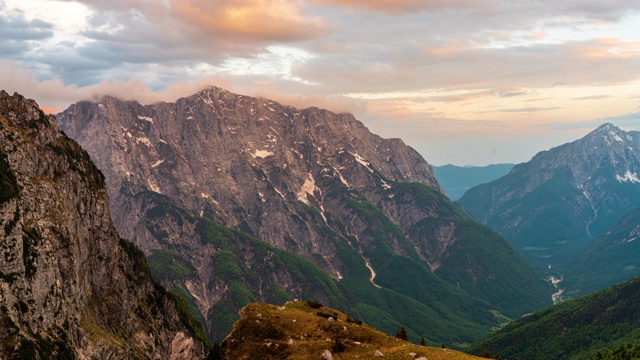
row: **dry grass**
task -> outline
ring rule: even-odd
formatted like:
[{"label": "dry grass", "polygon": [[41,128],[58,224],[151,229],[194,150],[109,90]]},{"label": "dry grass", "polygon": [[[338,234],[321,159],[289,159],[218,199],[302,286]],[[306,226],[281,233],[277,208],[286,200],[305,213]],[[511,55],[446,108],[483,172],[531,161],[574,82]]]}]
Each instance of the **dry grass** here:
[{"label": "dry grass", "polygon": [[[231,359],[322,359],[322,353],[326,350],[330,350],[335,360],[348,359],[373,359],[375,351],[379,350],[385,356],[380,359],[414,359],[425,357],[430,360],[450,360],[477,359],[479,358],[452,350],[420,346],[389,336],[370,326],[347,322],[347,316],[335,310],[323,307],[318,309],[311,308],[306,302],[288,302],[283,309],[277,306],[261,303],[252,303],[241,311],[242,319],[234,325],[233,330],[223,345],[226,356]],[[326,318],[317,315],[318,312],[330,314],[337,320],[332,323]],[[345,347],[343,352],[336,351],[336,339]],[[412,358],[411,353],[417,354]]]}]

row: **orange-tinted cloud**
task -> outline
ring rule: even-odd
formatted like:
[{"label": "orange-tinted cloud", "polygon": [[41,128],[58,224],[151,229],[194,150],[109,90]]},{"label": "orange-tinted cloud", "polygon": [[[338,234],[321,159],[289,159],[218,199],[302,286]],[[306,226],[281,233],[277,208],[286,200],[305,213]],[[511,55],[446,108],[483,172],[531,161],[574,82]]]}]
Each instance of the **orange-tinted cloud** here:
[{"label": "orange-tinted cloud", "polygon": [[523,108],[514,108],[498,110],[501,112],[510,113],[530,113],[555,110],[562,109],[559,107],[525,107]]},{"label": "orange-tinted cloud", "polygon": [[304,15],[302,1],[296,0],[227,0],[219,1],[197,0],[170,0],[170,4],[172,13],[186,23],[194,25],[198,30],[217,34],[250,39],[278,41],[291,41],[313,38],[326,31],[326,25],[323,20],[317,17],[308,18]]},{"label": "orange-tinted cloud", "polygon": [[439,102],[464,102],[476,99],[485,97],[494,94],[490,91],[473,91],[467,93],[454,95],[430,97],[428,101]]},{"label": "orange-tinted cloud", "polygon": [[575,98],[572,99],[574,100],[597,100],[602,99],[609,98],[612,96],[610,95],[594,95],[590,96],[587,96]]},{"label": "orange-tinted cloud", "polygon": [[490,1],[480,0],[314,0],[314,2],[327,5],[333,5],[365,8],[378,11],[393,13],[402,13],[420,10],[431,10],[449,8],[469,8],[481,6]]}]

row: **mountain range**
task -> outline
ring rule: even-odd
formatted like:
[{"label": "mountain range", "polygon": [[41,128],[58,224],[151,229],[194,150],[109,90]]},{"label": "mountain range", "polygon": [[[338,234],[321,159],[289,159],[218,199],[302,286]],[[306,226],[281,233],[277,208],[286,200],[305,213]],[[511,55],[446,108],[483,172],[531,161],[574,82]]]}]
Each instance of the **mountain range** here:
[{"label": "mountain range", "polygon": [[474,221],[462,208],[451,202],[443,193],[427,161],[399,139],[383,139],[369,131],[350,114],[337,114],[316,108],[297,109],[265,99],[246,97],[213,87],[173,102],[144,105],[111,97],[76,103],[57,116],[63,130],[80,143],[105,175],[115,225],[120,235],[135,242],[147,255],[154,277],[189,300],[192,312],[204,321],[211,339],[220,340],[230,331],[238,310],[254,300],[281,303],[287,300],[311,298],[352,314],[391,334],[404,324],[411,339],[424,336],[430,343],[462,344],[479,338],[497,324],[551,304],[549,287],[498,234]]},{"label": "mountain range", "polygon": [[452,201],[456,201],[460,199],[466,191],[478,185],[490,182],[508,174],[515,164],[494,164],[486,166],[458,166],[449,164],[441,166],[432,166],[434,174],[443,189]]},{"label": "mountain range", "polygon": [[624,255],[633,249],[637,222],[637,209],[640,205],[640,133],[633,131],[626,132],[610,124],[604,124],[581,139],[537,154],[531,161],[515,166],[509,174],[495,181],[471,189],[458,201],[480,221],[499,232],[541,273],[550,274],[558,279],[562,276],[571,288],[567,288],[567,294],[577,295],[608,286],[619,280],[627,279],[638,273],[635,259]]}]

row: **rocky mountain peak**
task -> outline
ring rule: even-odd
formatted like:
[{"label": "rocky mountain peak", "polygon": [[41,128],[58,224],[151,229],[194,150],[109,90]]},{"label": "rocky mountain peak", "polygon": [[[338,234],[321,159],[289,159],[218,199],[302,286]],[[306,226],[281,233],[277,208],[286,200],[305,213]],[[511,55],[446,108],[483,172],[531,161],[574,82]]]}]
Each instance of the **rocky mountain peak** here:
[{"label": "rocky mountain peak", "polygon": [[109,204],[103,176],[80,146],[59,130],[54,117],[45,115],[33,100],[0,91],[0,241],[2,248],[0,263],[0,358],[133,358],[138,356],[168,358],[173,355],[186,359],[202,356],[204,349],[203,343],[195,338],[197,328],[185,322],[189,314],[180,311],[177,301],[161,287],[153,282],[142,253],[130,243],[119,238],[109,216]]},{"label": "rocky mountain peak", "polygon": [[634,140],[636,132],[632,131],[631,132],[627,132],[621,129],[610,123],[605,123],[596,129],[585,136],[584,139],[601,139],[606,142],[610,146],[621,145],[625,145],[629,142]]},{"label": "rocky mountain peak", "polygon": [[596,133],[604,131],[621,131],[620,129],[611,123],[604,123],[591,132],[592,133]]},{"label": "rocky mountain peak", "polygon": [[[636,131],[625,131],[607,122],[580,139],[537,154],[531,161],[514,167],[514,174],[524,174],[536,169],[537,175],[533,176],[530,182],[539,182],[548,179],[552,171],[562,168],[569,169],[576,187],[584,186],[588,183],[604,177],[620,180],[628,172],[632,174],[640,172],[640,155],[638,148],[640,141],[640,134]],[[603,171],[603,169],[611,169],[614,171]]]}]

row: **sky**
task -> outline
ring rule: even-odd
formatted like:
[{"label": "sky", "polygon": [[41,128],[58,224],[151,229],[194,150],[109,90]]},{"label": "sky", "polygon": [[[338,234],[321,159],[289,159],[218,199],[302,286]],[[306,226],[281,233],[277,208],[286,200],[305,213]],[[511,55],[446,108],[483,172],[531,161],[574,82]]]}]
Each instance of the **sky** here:
[{"label": "sky", "polygon": [[480,165],[524,162],[540,151],[580,138],[602,123],[610,122],[626,130],[640,129],[640,0],[157,0],[0,0],[0,89],[35,99],[47,112],[56,113],[81,100],[113,95],[147,104],[159,101],[174,101],[212,85],[242,94],[263,97],[301,108],[311,106],[352,113],[372,131],[386,138],[397,137],[414,148],[432,164]]}]

